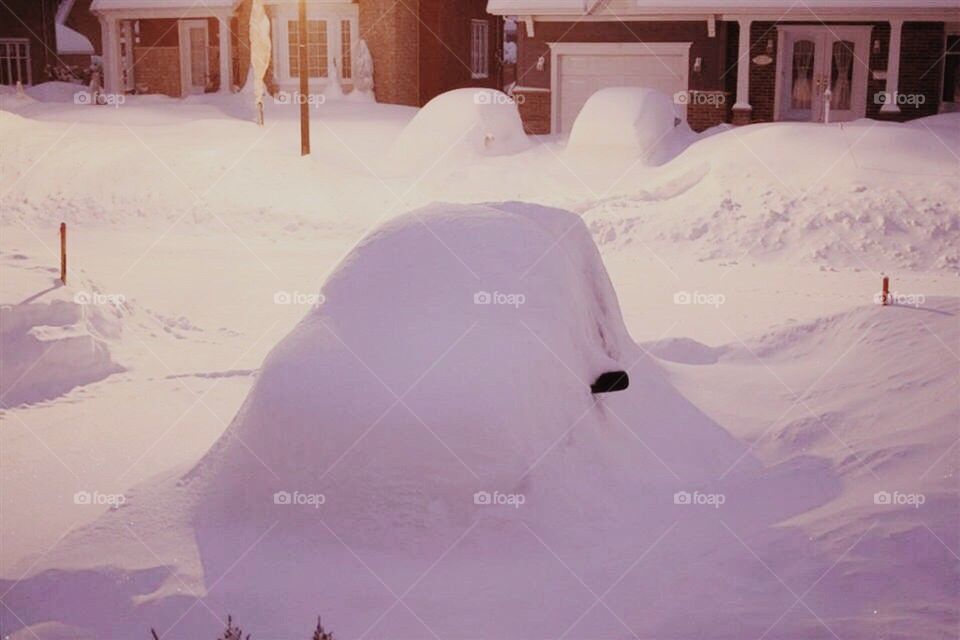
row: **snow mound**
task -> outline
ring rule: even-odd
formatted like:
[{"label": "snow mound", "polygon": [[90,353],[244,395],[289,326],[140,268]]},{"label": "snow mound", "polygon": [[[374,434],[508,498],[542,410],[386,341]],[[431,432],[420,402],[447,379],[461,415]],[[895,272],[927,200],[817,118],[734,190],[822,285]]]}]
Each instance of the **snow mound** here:
[{"label": "snow mound", "polygon": [[[111,342],[120,336],[122,319],[126,312],[126,304],[121,298],[101,292],[88,281],[65,287],[47,274],[40,274],[26,266],[17,266],[16,261],[26,262],[26,256],[4,255],[0,267],[9,275],[16,273],[22,277],[17,282],[36,282],[30,295],[0,306],[0,351],[3,355],[3,379],[0,385],[0,409],[50,399],[79,386],[97,381],[125,369],[115,361],[111,352]],[[0,299],[11,300],[11,293],[4,288],[0,292]]]},{"label": "snow mound", "polygon": [[671,97],[654,89],[631,87],[610,87],[598,91],[590,97],[580,112],[571,131],[566,153],[575,156],[603,154],[613,154],[649,158],[654,155],[659,147],[678,125],[678,113]]},{"label": "snow mound", "polygon": [[38,84],[25,88],[25,93],[32,98],[40,102],[74,102],[76,94],[81,93],[88,94],[85,86],[81,84],[68,82],[56,81],[51,81]]},{"label": "snow mound", "polygon": [[529,145],[516,104],[509,96],[497,90],[481,88],[465,88],[446,92],[434,98],[423,107],[403,131],[394,144],[391,155],[399,166],[426,169],[442,162],[468,162],[484,157],[514,154],[527,149]]}]

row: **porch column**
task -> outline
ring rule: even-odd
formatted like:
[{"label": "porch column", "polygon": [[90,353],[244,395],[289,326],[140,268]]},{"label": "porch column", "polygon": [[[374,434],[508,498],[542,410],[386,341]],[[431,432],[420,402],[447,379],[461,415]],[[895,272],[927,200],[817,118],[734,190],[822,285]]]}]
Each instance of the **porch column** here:
[{"label": "porch column", "polygon": [[752,108],[749,102],[750,58],[750,50],[751,44],[750,35],[752,20],[744,18],[738,19],[739,29],[738,62],[737,89],[736,103],[732,107],[734,124],[749,124]]},{"label": "porch column", "polygon": [[120,56],[118,26],[117,20],[109,16],[101,16],[100,21],[102,40],[103,62],[103,86],[105,93],[121,94],[120,61]]},{"label": "porch column", "polygon": [[890,20],[890,40],[888,48],[888,58],[886,76],[886,99],[881,108],[882,113],[899,113],[900,109],[897,103],[897,96],[899,88],[899,72],[901,53],[901,37],[903,20]]},{"label": "porch column", "polygon": [[219,93],[223,94],[232,92],[232,69],[231,34],[229,26],[230,22],[230,16],[218,16],[219,32],[219,44],[220,80]]}]

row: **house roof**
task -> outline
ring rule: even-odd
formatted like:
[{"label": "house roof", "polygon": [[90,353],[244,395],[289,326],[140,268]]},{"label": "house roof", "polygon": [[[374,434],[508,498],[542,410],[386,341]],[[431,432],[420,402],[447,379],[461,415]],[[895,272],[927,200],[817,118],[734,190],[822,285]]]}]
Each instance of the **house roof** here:
[{"label": "house roof", "polygon": [[226,8],[235,8],[241,0],[93,0],[90,11],[105,11],[135,9],[166,9],[215,8],[219,9]]},{"label": "house roof", "polygon": [[957,0],[692,0],[676,0],[666,3],[661,0],[488,0],[488,13],[500,15],[582,15],[607,13],[617,15],[692,14],[745,14],[758,13],[785,14],[791,12],[826,13],[865,11],[890,11],[921,12],[928,10],[960,13]]}]

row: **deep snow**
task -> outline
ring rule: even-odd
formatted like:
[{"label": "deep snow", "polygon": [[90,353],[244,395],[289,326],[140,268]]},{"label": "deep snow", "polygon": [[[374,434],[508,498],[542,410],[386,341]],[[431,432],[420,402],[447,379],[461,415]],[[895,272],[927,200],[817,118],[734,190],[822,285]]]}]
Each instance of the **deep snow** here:
[{"label": "deep snow", "polygon": [[[0,434],[0,575],[6,578],[0,626],[19,628],[15,615],[39,622],[15,637],[84,637],[77,628],[130,627],[124,638],[187,613],[168,637],[199,628],[212,637],[229,610],[257,637],[303,637],[317,614],[341,637],[462,637],[467,633],[517,637],[820,637],[948,637],[957,626],[957,340],[958,120],[953,114],[902,125],[862,122],[834,125],[777,124],[688,135],[659,168],[595,154],[566,154],[564,139],[532,139],[528,150],[490,158],[455,150],[424,172],[391,165],[384,152],[416,113],[404,107],[329,103],[313,111],[314,157],[300,159],[294,108],[268,102],[266,128],[253,127],[239,98],[134,99],[116,108],[78,106],[64,87],[37,87],[25,99],[1,94],[2,300],[14,315],[90,336],[123,371],[94,382],[88,367],[35,366],[30,392],[66,372],[69,382],[3,413]],[[627,423],[591,411],[527,474],[522,507],[474,508],[470,490],[484,485],[456,459],[487,472],[481,446],[498,431],[480,419],[464,449],[440,444],[450,409],[431,400],[477,384],[514,403],[536,402],[523,387],[481,377],[455,359],[466,354],[482,363],[504,351],[541,367],[528,383],[581,394],[591,373],[614,363],[562,351],[590,341],[514,337],[498,348],[469,348],[485,336],[480,323],[404,399],[430,428],[398,404],[323,480],[330,531],[317,524],[312,507],[271,520],[272,501],[235,528],[202,526],[230,514],[214,468],[231,468],[270,487],[280,482],[256,458],[294,455],[279,445],[272,413],[243,411],[226,431],[251,387],[250,406],[271,406],[253,375],[269,350],[303,317],[330,319],[309,307],[322,282],[366,282],[383,274],[376,257],[340,262],[370,228],[433,199],[463,202],[513,199],[557,204],[581,214],[599,248],[633,339],[614,326],[635,386],[601,401]],[[408,307],[400,285],[377,290],[381,298],[325,293],[343,334],[367,336],[358,309],[396,309],[428,325],[474,312],[473,283],[493,266],[455,258],[442,244],[466,241],[444,221],[435,235],[407,219],[390,224],[374,244],[387,254],[401,228],[418,239],[408,265],[436,265],[418,278]],[[731,434],[744,459],[705,480],[678,442],[651,443],[632,420],[664,400],[694,415],[682,425]],[[332,337],[323,344],[301,325],[278,349],[260,381],[278,376],[310,351],[352,366],[336,383],[344,397],[356,398],[355,379],[374,389],[366,414],[397,400]],[[379,372],[380,360],[427,358],[393,339],[413,323],[380,311],[370,324],[384,327],[381,341],[345,340],[398,395],[414,383],[401,371]],[[334,500],[378,484],[377,467],[423,491],[459,487],[426,508],[399,484],[383,494],[383,518],[367,518],[359,502]],[[530,326],[587,326],[564,313],[561,299],[479,309],[535,314]],[[54,289],[56,226],[62,218],[71,225],[71,283]],[[299,396],[317,417],[290,423],[323,427],[332,400],[312,386]],[[721,508],[673,505],[672,489],[725,494]],[[583,246],[586,233],[576,224],[538,266],[558,275],[556,249]],[[882,272],[891,274],[901,307],[881,308],[872,303]],[[422,284],[439,277],[470,294],[454,306]],[[74,502],[76,491],[126,495],[123,508]],[[877,491],[925,498],[920,506],[875,504]],[[297,480],[312,480],[330,453],[295,468]],[[337,575],[292,595],[277,611],[275,591]],[[76,323],[76,294],[92,292],[105,302],[78,307],[89,322]],[[511,429],[510,470],[530,455]],[[556,407],[558,421],[581,407],[565,395]],[[444,470],[424,487],[418,467]],[[417,298],[434,302],[431,314],[415,315]],[[566,369],[544,346],[581,364]],[[537,245],[556,235],[531,233],[521,237]],[[220,439],[202,467],[177,482]],[[264,495],[263,487],[234,501],[242,505]],[[3,394],[9,388],[5,334]],[[297,545],[324,551],[305,559]]]}]

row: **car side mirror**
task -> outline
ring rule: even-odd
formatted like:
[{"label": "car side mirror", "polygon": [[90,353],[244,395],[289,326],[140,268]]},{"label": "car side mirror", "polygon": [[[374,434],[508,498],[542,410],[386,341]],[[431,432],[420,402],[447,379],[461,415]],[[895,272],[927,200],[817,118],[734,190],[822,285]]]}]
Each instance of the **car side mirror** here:
[{"label": "car side mirror", "polygon": [[591,386],[591,392],[594,394],[615,392],[627,389],[629,385],[629,377],[627,371],[609,371],[601,374]]}]

